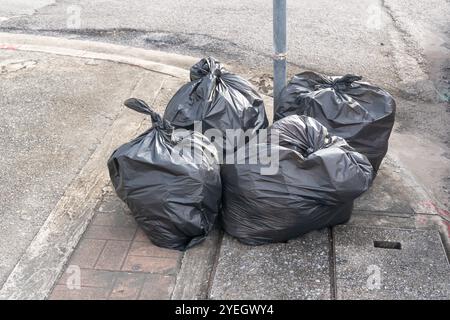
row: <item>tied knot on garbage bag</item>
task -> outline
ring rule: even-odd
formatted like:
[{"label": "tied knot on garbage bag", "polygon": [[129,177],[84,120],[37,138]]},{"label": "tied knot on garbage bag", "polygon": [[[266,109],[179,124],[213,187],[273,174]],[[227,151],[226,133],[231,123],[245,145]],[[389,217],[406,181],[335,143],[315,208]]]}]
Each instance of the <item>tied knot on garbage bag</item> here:
[{"label": "tied knot on garbage bag", "polygon": [[160,131],[160,136],[166,140],[169,143],[173,144],[176,137],[172,134],[174,129],[172,125],[166,120],[161,117],[158,113],[153,110],[142,100],[134,98],[130,98],[125,101],[124,105],[133,110],[143,114],[150,115],[152,123],[153,128]]},{"label": "tied knot on garbage bag", "polygon": [[195,124],[201,124],[202,134],[211,129],[220,132],[224,139],[215,139],[214,143],[218,149],[222,149],[226,140],[227,130],[236,130],[249,131],[253,134],[257,133],[259,129],[267,128],[268,123],[263,100],[249,82],[243,78],[227,71],[216,59],[209,57],[202,59],[190,68],[190,82],[182,86],[175,94],[169,102],[164,114],[164,119],[168,120],[174,127],[193,130]]},{"label": "tied knot on garbage bag", "polygon": [[279,104],[275,108],[274,121],[278,120],[290,115],[305,115],[314,118],[327,128],[330,134],[344,138],[348,144],[367,157],[372,165],[376,174],[388,149],[388,142],[395,120],[396,105],[392,96],[383,89],[361,81],[361,77],[349,74],[342,76],[332,77],[313,72],[307,71],[294,76],[280,94]]},{"label": "tied knot on garbage bag", "polygon": [[202,59],[197,63],[191,67],[190,72],[190,77],[191,81],[194,81],[200,79],[205,76],[209,74],[210,74],[216,77],[220,77],[222,74],[226,72],[219,61],[211,57],[207,57],[209,58],[204,58]]},{"label": "tied knot on garbage bag", "polygon": [[197,63],[191,67],[190,72],[190,80],[193,81],[200,79],[205,76],[209,74],[215,77],[219,77],[227,71],[222,67],[220,62],[211,57],[201,59],[198,63]]},{"label": "tied knot on garbage bag", "polygon": [[341,77],[337,77],[334,79],[330,81],[330,79],[324,78],[325,83],[319,84],[314,87],[315,90],[325,89],[327,88],[331,88],[337,91],[339,91],[347,89],[351,86],[357,81],[361,81],[363,77],[350,74],[346,75]]},{"label": "tied knot on garbage bag", "polygon": [[163,119],[160,115],[153,110],[142,100],[134,98],[130,98],[130,99],[125,100],[124,105],[131,109],[143,114],[146,114],[151,116],[152,123],[154,127],[159,129],[166,130],[173,130],[173,128],[168,121]]},{"label": "tied knot on garbage bag", "polygon": [[152,127],[136,138],[115,150],[108,161],[108,167],[111,180],[117,194],[128,206],[136,221],[149,237],[152,242],[159,246],[173,249],[184,250],[204,240],[207,235],[211,230],[218,215],[221,201],[221,182],[217,151],[210,141],[200,133],[186,130],[175,130],[172,125],[149,107],[144,101],[137,99],[129,99],[124,102],[126,106],[138,112],[150,115],[153,123]]}]

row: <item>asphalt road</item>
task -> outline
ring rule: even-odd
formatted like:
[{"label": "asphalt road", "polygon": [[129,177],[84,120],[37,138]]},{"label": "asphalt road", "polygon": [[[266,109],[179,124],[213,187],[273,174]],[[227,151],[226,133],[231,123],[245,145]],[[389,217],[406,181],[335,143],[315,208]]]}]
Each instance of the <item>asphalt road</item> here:
[{"label": "asphalt road", "polygon": [[38,9],[53,3],[56,1],[52,0],[32,0],[34,1],[26,0],[2,0],[0,3],[1,4],[0,9],[0,21],[10,18],[16,17],[22,15],[31,15]]},{"label": "asphalt road", "polygon": [[[52,1],[48,0],[29,1],[1,0],[0,16],[7,18],[0,26],[4,29],[66,34],[153,48],[198,56],[213,54],[228,62],[270,72],[272,45],[272,0],[236,0],[222,1],[212,0],[131,1],[113,0],[106,1],[78,0]],[[296,66],[332,73],[354,72],[391,89],[398,88],[415,95],[419,90],[422,95],[431,95],[435,93],[421,83],[417,84],[417,79],[422,80],[429,69],[439,69],[447,49],[432,50],[447,42],[449,3],[445,0],[420,1],[388,0],[381,2],[370,0],[350,0],[344,1],[328,0],[312,1],[288,1],[289,43],[289,62]],[[428,61],[426,54],[433,58]]]}]

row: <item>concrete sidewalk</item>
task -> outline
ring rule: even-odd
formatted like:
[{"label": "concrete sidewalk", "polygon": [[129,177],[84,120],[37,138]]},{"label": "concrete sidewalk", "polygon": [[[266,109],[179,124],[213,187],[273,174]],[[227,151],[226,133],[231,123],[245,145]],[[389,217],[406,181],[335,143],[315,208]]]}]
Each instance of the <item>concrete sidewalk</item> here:
[{"label": "concrete sidewalk", "polygon": [[31,41],[26,37],[0,36],[0,45],[2,128],[9,128],[2,150],[3,176],[1,201],[2,227],[0,251],[0,299],[230,299],[315,299],[450,298],[450,271],[446,252],[449,248],[450,215],[404,170],[392,148],[372,188],[356,202],[353,218],[347,225],[314,232],[286,243],[256,247],[245,246],[216,230],[202,244],[183,253],[159,248],[151,244],[135,224],[127,209],[114,194],[109,182],[105,163],[113,149],[145,130],[150,125],[148,119],[122,107],[122,101],[131,96],[142,98],[162,113],[169,99],[187,79],[187,68],[195,59],[149,51],[80,41],[44,38]]}]

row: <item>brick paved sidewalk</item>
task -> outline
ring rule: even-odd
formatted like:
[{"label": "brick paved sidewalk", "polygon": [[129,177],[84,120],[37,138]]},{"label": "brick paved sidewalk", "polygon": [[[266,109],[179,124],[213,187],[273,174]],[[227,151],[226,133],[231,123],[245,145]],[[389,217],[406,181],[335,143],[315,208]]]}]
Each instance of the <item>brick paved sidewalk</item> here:
[{"label": "brick paved sidewalk", "polygon": [[[93,219],[67,264],[66,269],[51,293],[49,299],[170,299],[175,283],[177,273],[180,267],[182,253],[178,251],[160,248],[152,244],[142,230],[138,228],[126,205],[118,199],[111,187],[107,187],[104,196],[98,205]],[[79,286],[76,280],[78,269],[80,277]]]}]

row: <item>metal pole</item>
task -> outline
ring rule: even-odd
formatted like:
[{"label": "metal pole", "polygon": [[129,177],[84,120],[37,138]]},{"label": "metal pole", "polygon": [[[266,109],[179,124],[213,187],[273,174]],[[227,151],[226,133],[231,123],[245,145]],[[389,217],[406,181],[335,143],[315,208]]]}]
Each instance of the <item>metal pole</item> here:
[{"label": "metal pole", "polygon": [[273,0],[273,32],[274,54],[273,58],[274,60],[274,90],[273,94],[274,98],[274,107],[278,106],[279,99],[279,95],[281,91],[284,87],[286,83],[287,74],[286,57],[287,52],[286,37],[286,0]]}]

